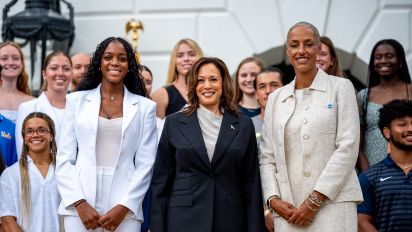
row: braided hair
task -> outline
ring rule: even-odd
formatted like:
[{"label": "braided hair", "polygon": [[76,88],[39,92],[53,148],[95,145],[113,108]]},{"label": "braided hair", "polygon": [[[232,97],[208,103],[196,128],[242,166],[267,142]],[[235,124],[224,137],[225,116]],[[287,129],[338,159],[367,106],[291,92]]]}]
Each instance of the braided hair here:
[{"label": "braided hair", "polygon": [[[30,196],[30,180],[28,166],[28,160],[27,156],[29,155],[29,147],[24,142],[22,149],[21,158],[19,162],[20,173],[21,183],[21,200],[22,224],[24,230],[29,232],[30,224],[31,199]],[[50,154],[51,162],[54,166],[56,164],[56,160],[57,148],[55,140],[55,125],[53,121],[47,114],[40,112],[33,112],[28,115],[23,121],[21,134],[24,139],[25,137],[25,127],[28,121],[33,118],[40,118],[44,120],[48,125],[51,135],[53,139],[50,142]]]}]

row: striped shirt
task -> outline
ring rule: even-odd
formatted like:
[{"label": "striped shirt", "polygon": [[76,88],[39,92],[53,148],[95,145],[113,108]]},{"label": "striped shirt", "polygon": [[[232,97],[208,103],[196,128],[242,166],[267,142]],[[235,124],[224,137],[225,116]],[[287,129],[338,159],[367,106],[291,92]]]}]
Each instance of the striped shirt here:
[{"label": "striped shirt", "polygon": [[359,177],[364,199],[364,202],[358,206],[358,213],[372,216],[378,231],[395,231],[399,232],[406,231],[412,231],[412,170],[406,175],[400,167],[391,159],[389,154],[385,159],[372,166],[367,170],[361,173]]}]

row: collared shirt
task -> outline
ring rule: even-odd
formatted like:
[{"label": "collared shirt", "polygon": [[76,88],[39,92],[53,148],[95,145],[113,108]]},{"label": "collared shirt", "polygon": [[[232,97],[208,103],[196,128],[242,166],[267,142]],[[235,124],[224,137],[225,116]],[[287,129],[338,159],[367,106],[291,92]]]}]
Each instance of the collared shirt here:
[{"label": "collared shirt", "polygon": [[10,120],[0,114],[0,152],[4,161],[7,166],[10,166],[17,161],[17,157],[15,141],[15,124]]},{"label": "collared shirt", "polygon": [[375,227],[380,231],[395,231],[399,232],[404,231],[411,231],[412,225],[412,170],[406,175],[400,167],[391,159],[389,154],[384,160],[372,166],[367,170],[362,173],[359,177],[364,199],[364,202],[358,206],[358,214],[366,214],[372,216],[374,221]]}]

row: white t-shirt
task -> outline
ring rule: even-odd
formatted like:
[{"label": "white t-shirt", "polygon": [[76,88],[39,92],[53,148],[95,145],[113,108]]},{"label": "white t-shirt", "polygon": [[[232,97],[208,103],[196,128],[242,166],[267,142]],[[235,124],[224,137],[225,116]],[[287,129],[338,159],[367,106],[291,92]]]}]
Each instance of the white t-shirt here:
[{"label": "white t-shirt", "polygon": [[[61,200],[57,187],[54,166],[50,165],[46,178],[43,177],[29,156],[28,159],[28,164],[30,183],[31,212],[30,213],[30,229],[25,231],[37,232],[54,231],[58,231],[60,230],[57,210]],[[3,172],[0,179],[0,217],[7,216],[15,216],[20,227],[22,225],[21,192],[21,184],[19,163],[15,163]]]}]

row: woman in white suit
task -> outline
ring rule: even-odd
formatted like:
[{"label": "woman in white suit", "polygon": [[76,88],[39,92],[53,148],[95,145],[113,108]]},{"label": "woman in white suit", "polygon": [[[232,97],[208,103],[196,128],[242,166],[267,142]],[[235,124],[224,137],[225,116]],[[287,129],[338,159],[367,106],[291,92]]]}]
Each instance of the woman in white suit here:
[{"label": "woman in white suit", "polygon": [[320,40],[318,31],[313,25],[305,22],[300,22],[291,27],[287,36],[287,53],[296,74],[295,80],[271,94],[266,107],[260,152],[260,166],[263,192],[269,208],[273,210],[275,217],[275,231],[326,231],[330,232],[357,231],[356,203],[362,200],[362,195],[357,177],[354,168],[357,158],[359,139],[359,123],[355,91],[351,83],[346,79],[329,75],[316,66],[317,55],[320,50]]},{"label": "woman in white suit", "polygon": [[72,66],[71,59],[64,53],[60,51],[56,51],[49,54],[45,59],[43,66],[42,74],[44,81],[41,95],[37,98],[23,103],[19,105],[16,122],[16,144],[18,159],[20,159],[23,142],[23,137],[21,136],[22,124],[27,115],[33,112],[41,112],[45,113],[51,117],[55,124],[56,130],[56,141],[57,143],[60,136],[60,130],[64,113],[66,101],[66,94],[68,86],[71,82],[72,76]]},{"label": "woman in white suit", "polygon": [[96,231],[140,231],[140,224],[143,220],[142,211],[142,202],[149,185],[156,152],[157,139],[156,126],[156,104],[147,98],[145,88],[140,76],[141,65],[137,64],[135,54],[130,44],[123,39],[119,38],[109,37],[99,44],[92,59],[87,75],[78,88],[78,91],[68,96],[57,161],[57,181],[62,200],[58,213],[64,216],[64,224],[66,232],[91,230]]}]

